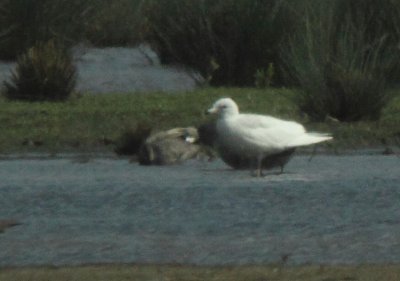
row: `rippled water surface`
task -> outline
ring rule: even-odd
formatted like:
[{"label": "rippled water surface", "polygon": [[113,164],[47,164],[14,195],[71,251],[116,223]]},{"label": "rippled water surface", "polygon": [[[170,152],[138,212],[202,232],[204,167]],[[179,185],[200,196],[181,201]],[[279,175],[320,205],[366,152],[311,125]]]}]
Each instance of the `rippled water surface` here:
[{"label": "rippled water surface", "polygon": [[158,167],[144,167],[121,160],[96,158],[84,164],[66,158],[49,160],[14,160],[0,161],[0,219],[15,219],[23,223],[0,234],[0,265],[69,264],[108,262],[185,263],[215,265],[277,262],[285,255],[289,255],[289,262],[294,264],[323,263],[400,262],[400,158],[393,156],[359,155],[355,156],[317,156],[310,163],[306,156],[295,156],[288,165],[284,175],[270,175],[261,179],[251,177],[249,171],[232,171],[219,161],[209,162],[193,161],[180,166]]}]

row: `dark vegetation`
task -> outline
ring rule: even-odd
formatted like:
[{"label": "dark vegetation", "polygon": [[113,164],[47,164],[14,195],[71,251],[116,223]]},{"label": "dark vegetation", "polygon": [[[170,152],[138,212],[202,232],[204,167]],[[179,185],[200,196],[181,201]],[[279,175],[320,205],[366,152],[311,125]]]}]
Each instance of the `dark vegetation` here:
[{"label": "dark vegetation", "polygon": [[141,42],[139,31],[140,22],[143,18],[140,12],[141,3],[146,1],[140,0],[114,0],[110,1],[104,0],[85,0],[87,1],[80,1],[85,3],[90,15],[84,19],[85,24],[81,25],[85,27],[85,36],[84,40],[96,46],[102,47],[113,46],[135,46]]},{"label": "dark vegetation", "polygon": [[76,79],[76,70],[68,50],[58,46],[52,41],[45,43],[38,43],[34,46],[30,48],[24,53],[18,57],[16,70],[12,73],[11,82],[4,82],[5,90],[5,96],[10,99],[15,99],[33,101],[59,101],[66,100],[70,95],[75,87]]},{"label": "dark vegetation", "polygon": [[[256,0],[252,1],[244,0],[189,1],[173,0],[171,1],[146,1],[142,8],[142,12],[146,20],[143,24],[144,28],[144,38],[159,54],[162,62],[184,64],[199,71],[213,85],[227,85],[236,86],[253,85],[255,72],[259,69],[267,68],[269,64],[276,65],[279,73],[281,63],[279,53],[279,46],[286,35],[293,31],[293,13],[285,1],[273,0],[268,1]],[[277,75],[276,84],[282,83],[282,75]]]},{"label": "dark vegetation", "polygon": [[134,128],[130,127],[122,131],[121,135],[115,142],[115,147],[114,151],[119,155],[133,155],[138,154],[140,148],[146,138],[150,135],[151,131],[151,126],[145,125],[141,123]]},{"label": "dark vegetation", "polygon": [[397,45],[399,41],[400,35],[398,28],[400,2],[390,1],[382,1],[384,13],[375,1],[337,1],[311,1],[312,5],[304,7],[305,15],[300,23],[300,32],[289,38],[288,45],[283,50],[282,54],[285,59],[287,69],[302,90],[297,98],[300,109],[308,114],[312,119],[322,121],[327,117],[333,117],[341,121],[375,120],[380,118],[382,108],[388,101],[389,97],[386,91],[390,83],[396,82],[394,77],[399,74],[398,69],[399,50]]},{"label": "dark vegetation", "polygon": [[84,31],[91,8],[85,1],[75,0],[0,0],[0,59],[5,60],[13,60],[38,42],[46,42],[50,40],[54,40],[66,46],[71,46],[84,37]]},{"label": "dark vegetation", "polygon": [[[323,121],[328,118],[348,122],[364,120],[378,120],[391,97],[387,91],[397,85],[400,73],[399,54],[400,30],[400,0],[335,0],[329,1],[305,0],[116,0],[111,2],[103,0],[17,0],[0,0],[0,59],[14,60],[26,56],[26,51],[41,42],[55,41],[58,46],[68,47],[81,43],[97,46],[132,46],[146,42],[157,52],[163,63],[177,64],[197,70],[205,79],[198,82],[208,85],[217,86],[295,87],[300,89],[294,99],[299,108],[312,120]],[[24,97],[26,94],[13,94],[14,97]],[[63,86],[58,79],[53,85]]]}]

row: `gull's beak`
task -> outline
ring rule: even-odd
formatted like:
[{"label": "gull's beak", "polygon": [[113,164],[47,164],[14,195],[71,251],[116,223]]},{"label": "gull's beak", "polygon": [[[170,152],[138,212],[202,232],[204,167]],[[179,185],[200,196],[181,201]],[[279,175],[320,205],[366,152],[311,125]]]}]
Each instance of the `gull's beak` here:
[{"label": "gull's beak", "polygon": [[217,111],[217,109],[213,107],[211,108],[207,110],[206,109],[206,114],[215,114]]}]

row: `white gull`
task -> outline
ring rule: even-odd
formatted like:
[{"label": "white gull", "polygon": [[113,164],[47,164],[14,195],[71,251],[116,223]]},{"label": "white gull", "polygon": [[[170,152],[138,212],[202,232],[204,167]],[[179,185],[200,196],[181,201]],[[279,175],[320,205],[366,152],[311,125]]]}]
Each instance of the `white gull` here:
[{"label": "white gull", "polygon": [[245,155],[253,159],[255,163],[257,176],[261,176],[261,168],[262,160],[265,156],[281,152],[292,148],[314,144],[333,139],[329,134],[310,132],[306,132],[305,128],[299,123],[292,121],[287,121],[269,116],[254,114],[240,114],[237,104],[231,98],[223,98],[216,101],[212,107],[207,112],[218,114],[218,118],[216,127],[217,131],[217,141],[221,146],[226,147],[240,155]]}]

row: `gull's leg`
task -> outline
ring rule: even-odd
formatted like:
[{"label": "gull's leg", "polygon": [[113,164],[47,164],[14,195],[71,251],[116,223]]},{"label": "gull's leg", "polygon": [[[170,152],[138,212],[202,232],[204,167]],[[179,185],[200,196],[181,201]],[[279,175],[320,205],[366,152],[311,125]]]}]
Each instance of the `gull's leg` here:
[{"label": "gull's leg", "polygon": [[261,177],[262,175],[262,165],[263,155],[261,152],[257,157],[257,164],[256,175],[257,177]]},{"label": "gull's leg", "polygon": [[312,154],[310,156],[308,160],[310,163],[311,161],[316,154],[317,150],[317,145],[314,145],[313,148]]}]

